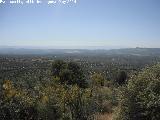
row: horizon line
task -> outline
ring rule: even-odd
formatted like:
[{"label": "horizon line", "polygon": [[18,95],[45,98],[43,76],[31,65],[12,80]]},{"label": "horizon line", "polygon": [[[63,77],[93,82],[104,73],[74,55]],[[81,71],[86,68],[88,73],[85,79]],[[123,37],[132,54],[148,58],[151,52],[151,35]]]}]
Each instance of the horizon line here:
[{"label": "horizon line", "polygon": [[127,49],[140,48],[138,49],[143,48],[153,48],[157,49],[155,48],[160,48],[160,47],[138,47],[140,46],[134,47],[127,47],[121,46],[123,47],[117,46],[22,46],[18,45],[16,46],[12,45],[14,46],[8,45],[0,45],[0,48],[13,49],[36,49],[34,50],[39,49],[48,50],[46,49],[50,50],[48,49],[52,50],[52,49],[54,50],[59,49],[63,50],[64,49],[69,49],[67,50],[71,49],[69,50],[73,49],[77,49],[88,50],[104,50],[119,49]]}]

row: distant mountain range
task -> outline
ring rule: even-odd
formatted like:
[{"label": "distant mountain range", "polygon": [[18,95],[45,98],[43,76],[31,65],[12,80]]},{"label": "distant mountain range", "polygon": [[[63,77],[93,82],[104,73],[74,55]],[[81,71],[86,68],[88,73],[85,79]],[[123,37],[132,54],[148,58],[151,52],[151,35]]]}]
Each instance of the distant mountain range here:
[{"label": "distant mountain range", "polygon": [[36,49],[30,48],[20,48],[12,47],[14,48],[10,47],[11,48],[7,47],[0,47],[0,54],[5,54],[22,55],[32,54],[35,55],[45,55],[50,54],[48,55],[61,54],[77,54],[94,55],[98,54],[109,55],[132,55],[141,56],[156,55],[160,56],[160,48],[130,48],[116,49],[112,49],[108,50],[104,49],[95,49],[91,50],[87,49],[42,49],[34,48]]}]

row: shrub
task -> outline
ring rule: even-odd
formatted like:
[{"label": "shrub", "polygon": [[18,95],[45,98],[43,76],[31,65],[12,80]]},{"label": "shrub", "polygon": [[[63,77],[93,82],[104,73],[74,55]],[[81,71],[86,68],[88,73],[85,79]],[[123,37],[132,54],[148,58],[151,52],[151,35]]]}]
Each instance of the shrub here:
[{"label": "shrub", "polygon": [[117,114],[115,118],[117,120],[159,120],[160,118],[160,76],[160,64],[154,66],[153,67],[144,69],[143,71],[136,76],[130,79],[127,86],[123,88],[123,89],[120,94],[120,102],[119,107],[116,112]]}]

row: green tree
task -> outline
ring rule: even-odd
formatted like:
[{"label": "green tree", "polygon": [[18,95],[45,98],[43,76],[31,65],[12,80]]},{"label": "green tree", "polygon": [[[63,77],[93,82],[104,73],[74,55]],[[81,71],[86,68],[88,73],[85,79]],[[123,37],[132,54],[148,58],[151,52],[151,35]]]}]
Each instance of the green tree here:
[{"label": "green tree", "polygon": [[117,76],[116,83],[119,83],[117,84],[122,85],[126,83],[127,77],[127,73],[124,71],[120,71]]},{"label": "green tree", "polygon": [[62,60],[58,60],[54,61],[54,63],[52,65],[52,70],[51,68],[52,72],[52,75],[56,77],[57,76],[59,76],[61,71],[66,68],[66,63]]},{"label": "green tree", "polygon": [[91,81],[93,86],[104,86],[104,81],[105,81],[103,76],[100,74],[96,73],[91,76],[92,81]]},{"label": "green tree", "polygon": [[58,60],[54,62],[52,66],[52,72],[53,76],[58,77],[59,77],[59,81],[61,84],[72,85],[77,85],[81,88],[85,88],[87,87],[87,83],[85,77],[85,76],[82,69],[81,68],[77,63],[71,62],[67,63],[63,61]]},{"label": "green tree", "polygon": [[116,112],[118,113],[116,117],[114,118],[117,120],[159,120],[160,118],[160,64],[159,64],[150,68],[146,68],[143,72],[140,73],[136,76],[129,80],[128,84],[126,87],[125,86],[121,92],[120,97],[120,102],[118,110]]}]

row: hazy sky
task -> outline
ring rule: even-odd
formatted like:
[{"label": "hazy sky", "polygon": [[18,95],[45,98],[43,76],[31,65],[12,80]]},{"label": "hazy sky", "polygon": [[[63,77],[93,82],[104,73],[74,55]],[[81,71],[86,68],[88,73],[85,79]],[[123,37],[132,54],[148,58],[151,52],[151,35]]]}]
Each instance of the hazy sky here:
[{"label": "hazy sky", "polygon": [[[58,4],[54,5],[41,4],[39,5],[35,4],[31,5],[22,5],[0,4],[0,46],[6,46],[4,45],[13,46],[110,46],[133,47],[160,47],[160,0],[77,0],[77,4],[71,3],[67,5]],[[47,0],[42,0],[43,3]]]}]

